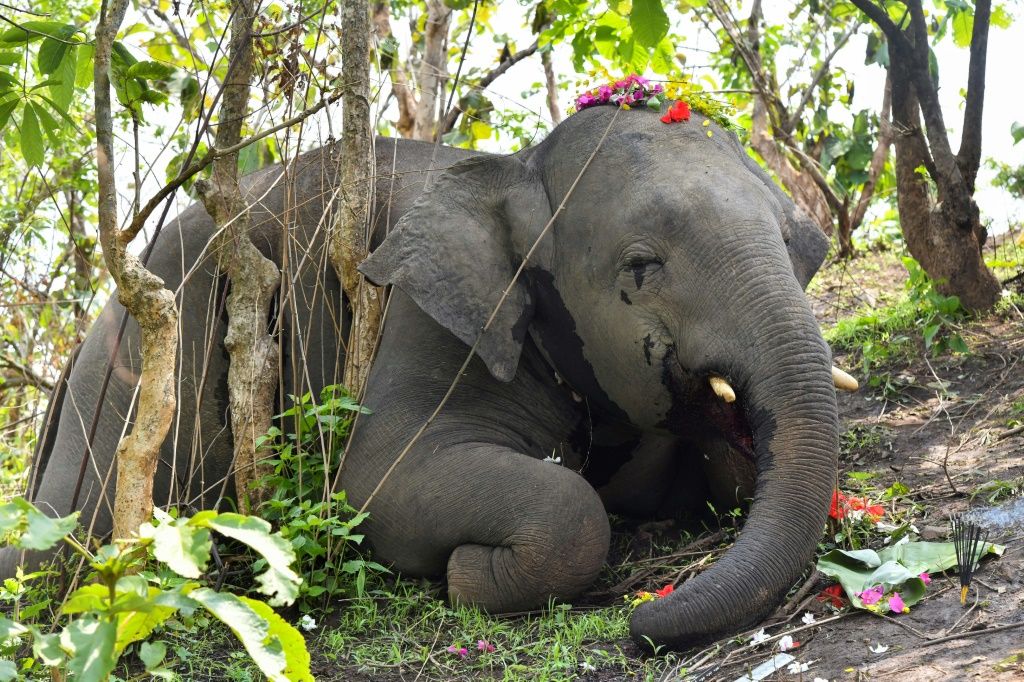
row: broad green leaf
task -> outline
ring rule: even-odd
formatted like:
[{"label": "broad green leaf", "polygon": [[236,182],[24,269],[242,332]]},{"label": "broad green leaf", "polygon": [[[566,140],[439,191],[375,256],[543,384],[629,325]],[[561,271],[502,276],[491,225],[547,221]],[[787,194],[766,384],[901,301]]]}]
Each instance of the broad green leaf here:
[{"label": "broad green leaf", "polygon": [[23,60],[23,55],[17,52],[0,52],[0,65],[7,66],[19,64]]},{"label": "broad green leaf", "polygon": [[278,637],[286,659],[285,676],[291,682],[313,682],[313,678],[310,668],[310,658],[304,637],[297,629],[286,621],[267,604],[263,602],[245,597],[241,597],[242,601],[247,604],[259,615],[267,621],[270,635]]},{"label": "broad green leaf", "polygon": [[18,679],[18,670],[16,665],[13,661],[5,660],[0,660],[0,682],[6,682]]},{"label": "broad green leaf", "polygon": [[1019,143],[1024,137],[1024,124],[1015,121],[1015,122],[1011,124],[1011,134],[1013,138],[1015,144]]},{"label": "broad green leaf", "polygon": [[143,642],[140,647],[138,656],[145,666],[147,671],[158,667],[164,660],[166,656],[166,645],[162,642]]},{"label": "broad green leaf", "polygon": [[75,81],[76,87],[84,88],[92,84],[94,79],[93,60],[95,49],[92,44],[83,44],[78,49],[79,53],[77,59]]},{"label": "broad green leaf", "polygon": [[33,644],[32,649],[33,655],[41,664],[51,667],[61,665],[67,656],[61,647],[60,639],[62,634],[58,633],[44,633],[34,626],[32,628],[32,640]]},{"label": "broad green leaf", "polygon": [[9,46],[29,43],[50,36],[59,36],[62,28],[66,29],[68,25],[52,21],[27,21],[20,22],[18,27],[9,29],[0,35],[0,43]]},{"label": "broad green leaf", "polygon": [[1003,29],[1009,28],[1012,25],[1013,19],[1012,15],[1007,11],[1004,5],[998,5],[992,8],[990,18],[990,25]]},{"label": "broad green leaf", "polygon": [[280,639],[270,635],[270,626],[266,620],[238,597],[229,593],[220,593],[204,587],[193,591],[190,596],[205,607],[211,614],[226,625],[233,631],[264,675],[274,682],[283,682],[289,679],[284,674],[287,662]]},{"label": "broad green leaf", "polygon": [[473,138],[478,140],[481,139],[487,139],[491,137],[493,131],[490,125],[483,121],[473,121],[470,126],[470,132]]},{"label": "broad green leaf", "polygon": [[19,637],[29,631],[27,627],[0,614],[0,643],[13,637]]},{"label": "broad green leaf", "polygon": [[149,80],[165,80],[171,77],[175,71],[174,67],[153,61],[140,61],[130,66],[127,71],[127,76]]},{"label": "broad green leaf", "polygon": [[153,600],[163,592],[159,589],[151,586],[149,590],[149,598],[146,610],[125,611],[118,614],[117,623],[117,632],[115,648],[116,653],[120,655],[128,645],[147,638],[157,626],[161,625],[177,611],[175,607],[153,605]]},{"label": "broad green leaf", "polygon": [[49,86],[50,95],[59,108],[66,110],[70,108],[74,95],[78,54],[78,49],[69,49],[65,54],[53,75],[56,82]]},{"label": "broad green leaf", "polygon": [[297,596],[302,579],[291,569],[296,557],[291,543],[277,533],[273,533],[270,524],[260,518],[232,513],[223,513],[207,522],[208,527],[247,545],[267,559],[268,569],[257,577],[260,592],[272,597],[269,602],[273,605],[291,604]]},{"label": "broad green leaf", "polygon": [[70,595],[61,610],[63,614],[68,615],[83,613],[89,611],[100,611],[109,606],[110,591],[107,587],[97,582],[78,589]]},{"label": "broad green leaf", "polygon": [[47,75],[53,73],[57,69],[65,54],[71,46],[65,41],[53,37],[44,39],[38,51],[37,60],[40,72]]},{"label": "broad green leaf", "polygon": [[[44,149],[42,136],[36,115],[32,106],[26,106],[23,112],[21,127],[21,148],[24,159],[31,166],[42,166],[44,162]],[[39,536],[32,533],[30,528],[23,536],[21,543],[23,547],[30,543],[35,544],[43,544],[51,536],[44,534]],[[56,543],[64,534],[62,534],[44,547],[38,547],[38,549],[45,549]],[[35,528],[42,529],[41,525],[37,523]]]},{"label": "broad green leaf", "polygon": [[116,628],[113,622],[91,618],[81,618],[71,622],[61,634],[61,645],[67,651],[73,652],[68,660],[68,669],[73,675],[76,682],[105,682],[118,661],[113,651],[116,638]]},{"label": "broad green leaf", "polygon": [[33,108],[41,125],[44,132],[52,145],[57,146],[61,145],[61,140],[57,134],[59,127],[58,123],[43,105],[34,102],[30,102],[26,105]]},{"label": "broad green leaf", "polygon": [[952,24],[954,42],[959,48],[970,47],[974,21],[973,13],[967,10],[955,12],[952,18]]},{"label": "broad green leaf", "polygon": [[[27,524],[25,530],[16,546],[32,550],[45,550],[54,546],[75,529],[77,523],[78,511],[66,517],[50,518],[22,498],[16,498],[12,501],[24,513]],[[38,123],[30,109],[26,108],[23,118],[22,133],[22,149],[26,161],[33,165],[43,165],[43,145]],[[32,138],[29,143],[33,157],[30,161],[29,153],[25,151],[26,139],[26,130],[31,125],[35,130],[29,134]],[[31,116],[31,123],[27,122]]]},{"label": "broad green leaf", "polygon": [[648,48],[654,48],[667,34],[669,27],[669,20],[663,8],[661,0],[634,0],[630,14],[630,24],[633,30],[634,39],[642,46]]},{"label": "broad green leaf", "polygon": [[20,83],[19,79],[12,75],[6,72],[0,71],[0,91],[4,91],[12,89]]},{"label": "broad green leaf", "polygon": [[162,522],[159,518],[154,524],[143,524],[139,531],[141,537],[153,539],[153,552],[155,557],[181,576],[192,578],[200,577],[209,563],[212,544],[209,529],[192,525],[185,519],[172,519],[167,517]]}]

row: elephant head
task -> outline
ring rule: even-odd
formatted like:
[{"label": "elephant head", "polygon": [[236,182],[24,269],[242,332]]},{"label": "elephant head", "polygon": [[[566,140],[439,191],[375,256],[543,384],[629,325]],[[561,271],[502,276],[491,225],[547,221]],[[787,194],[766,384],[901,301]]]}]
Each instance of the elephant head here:
[{"label": "elephant head", "polygon": [[[781,599],[813,554],[823,527],[836,474],[837,412],[829,352],[802,290],[827,250],[827,240],[752,161],[733,135],[697,114],[688,122],[665,125],[655,112],[594,107],[568,118],[540,145],[511,156],[477,157],[457,164],[435,181],[360,269],[373,281],[398,286],[435,320],[476,350],[496,380],[512,380],[528,334],[552,368],[597,410],[645,431],[683,436],[720,438],[753,459],[757,477],[750,514],[736,543],[714,566],[664,598],[636,609],[631,629],[637,642],[682,646],[735,630],[763,616]],[[708,385],[712,376],[726,380],[736,394],[735,402],[722,402]]]}]

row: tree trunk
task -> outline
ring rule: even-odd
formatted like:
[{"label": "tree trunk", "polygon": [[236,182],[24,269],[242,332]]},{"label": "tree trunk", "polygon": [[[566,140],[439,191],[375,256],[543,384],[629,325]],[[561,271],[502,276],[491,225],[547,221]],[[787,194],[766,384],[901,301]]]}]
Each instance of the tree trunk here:
[{"label": "tree trunk", "polygon": [[[344,382],[351,395],[358,397],[361,393],[368,375],[381,322],[382,312],[380,291],[366,280],[355,268],[368,255],[368,237],[372,187],[373,163],[369,101],[370,93],[369,54],[370,15],[367,0],[351,0],[342,5],[342,108],[343,116],[341,180],[338,195],[339,202],[329,249],[331,260],[353,312],[353,321],[346,351]],[[425,97],[421,104],[431,101]]]},{"label": "tree trunk", "polygon": [[[396,52],[389,57],[388,73],[391,80],[393,93],[398,104],[399,116],[396,125],[399,135],[404,138],[411,138],[414,132],[416,116],[418,108],[417,101],[409,84],[409,77]],[[375,34],[380,44],[393,36],[390,24],[390,4],[385,2],[375,2],[373,8],[373,25]],[[380,59],[386,58],[382,54]]]},{"label": "tree trunk", "polygon": [[919,168],[934,168],[920,123],[918,98],[906,67],[899,58],[899,53],[894,51],[890,70],[893,87],[893,123],[899,134],[895,135],[898,206],[901,225],[908,249],[929,276],[936,280],[940,293],[958,295],[964,307],[973,310],[989,309],[998,298],[1000,289],[998,281],[984,263],[981,250],[984,232],[978,217],[978,209],[972,198],[968,199],[973,215],[971,226],[965,229],[943,209],[944,194],[943,183],[937,183],[939,203],[934,202],[930,193],[931,185]]},{"label": "tree trunk", "polygon": [[557,84],[552,63],[550,50],[545,50],[541,52],[541,59],[544,71],[547,95],[546,100],[553,124],[557,125],[562,121],[562,114],[559,107]]},{"label": "tree trunk", "polygon": [[433,141],[439,106],[438,102],[442,90],[440,86],[446,74],[446,60],[445,47],[452,11],[442,0],[427,0],[427,10],[424,51],[417,79],[420,96],[415,118],[413,139]]},{"label": "tree trunk", "polygon": [[116,451],[117,471],[113,534],[115,538],[130,538],[141,524],[151,519],[153,506],[153,479],[162,445],[171,424],[176,404],[175,382],[174,378],[178,343],[177,310],[173,294],[163,286],[163,281],[145,269],[137,257],[126,250],[132,236],[119,230],[117,224],[117,188],[115,178],[113,146],[113,123],[110,93],[110,63],[113,42],[127,9],[128,0],[112,0],[101,13],[96,32],[94,64],[97,176],[99,189],[98,206],[98,226],[105,262],[118,288],[119,300],[140,325],[142,367],[138,405],[134,424],[130,433],[120,441]]},{"label": "tree trunk", "polygon": [[[196,182],[196,189],[218,229],[211,241],[211,252],[217,255],[219,270],[228,276],[230,284],[226,305],[229,320],[225,343],[230,359],[228,378],[229,401],[234,452],[234,479],[239,509],[245,514],[257,509],[265,496],[255,484],[270,468],[261,462],[269,456],[267,448],[257,448],[256,440],[271,429],[279,366],[278,346],[267,331],[272,301],[280,283],[280,270],[256,248],[248,234],[249,216],[238,182],[238,155],[236,151],[214,161],[210,182]],[[252,40],[253,5],[251,0],[233,0],[228,52],[229,66],[225,77],[215,143],[217,149],[232,147],[240,141],[242,124],[247,112],[253,67]]]}]

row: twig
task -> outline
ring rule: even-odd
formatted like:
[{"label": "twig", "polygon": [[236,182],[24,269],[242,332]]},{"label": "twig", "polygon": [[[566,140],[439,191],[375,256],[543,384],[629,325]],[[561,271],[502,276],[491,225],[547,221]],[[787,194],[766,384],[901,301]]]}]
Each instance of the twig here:
[{"label": "twig", "polygon": [[992,633],[1016,628],[1024,626],[1024,621],[986,628],[943,637],[927,641],[920,645],[922,647],[927,647],[948,641],[973,637],[984,634]]}]

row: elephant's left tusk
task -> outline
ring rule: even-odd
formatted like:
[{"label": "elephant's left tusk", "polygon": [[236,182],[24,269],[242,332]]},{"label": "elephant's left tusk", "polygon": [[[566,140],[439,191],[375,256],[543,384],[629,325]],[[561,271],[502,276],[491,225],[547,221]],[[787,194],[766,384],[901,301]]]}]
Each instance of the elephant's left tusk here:
[{"label": "elephant's left tusk", "polygon": [[852,392],[858,390],[859,384],[857,380],[849,374],[842,370],[834,366],[832,368],[832,376],[835,387],[841,390]]},{"label": "elephant's left tusk", "polygon": [[714,393],[726,403],[733,403],[736,399],[736,395],[733,389],[725,379],[721,377],[713,375],[709,377],[709,382]]}]

